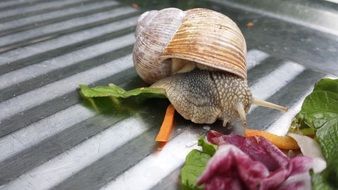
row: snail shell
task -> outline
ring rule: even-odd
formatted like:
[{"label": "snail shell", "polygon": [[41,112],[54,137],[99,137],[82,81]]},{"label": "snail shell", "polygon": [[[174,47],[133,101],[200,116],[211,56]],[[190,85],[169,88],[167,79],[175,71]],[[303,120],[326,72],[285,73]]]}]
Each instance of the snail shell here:
[{"label": "snail shell", "polygon": [[243,126],[246,126],[246,115],[252,103],[263,106],[285,111],[287,109],[281,106],[253,98],[247,83],[246,54],[246,42],[239,28],[231,19],[224,15],[214,11],[200,8],[184,11],[174,8],[169,8],[157,11],[150,11],[143,14],[139,17],[136,33],[136,41],[133,51],[133,58],[136,71],[143,80],[149,83],[154,87],[164,89],[169,100],[175,108],[183,117],[196,123],[212,123],[219,119],[223,120],[223,125],[238,118],[241,119]]},{"label": "snail shell", "polygon": [[136,31],[136,41],[133,52],[133,58],[136,70],[140,77],[145,81],[151,84],[159,80],[175,73],[187,62],[197,63],[197,67],[202,69],[226,71],[234,74],[244,79],[247,79],[246,60],[246,45],[245,40],[239,28],[231,19],[224,15],[208,9],[198,8],[184,11],[174,8],[169,8],[156,11],[150,11],[142,14],[139,19]]}]

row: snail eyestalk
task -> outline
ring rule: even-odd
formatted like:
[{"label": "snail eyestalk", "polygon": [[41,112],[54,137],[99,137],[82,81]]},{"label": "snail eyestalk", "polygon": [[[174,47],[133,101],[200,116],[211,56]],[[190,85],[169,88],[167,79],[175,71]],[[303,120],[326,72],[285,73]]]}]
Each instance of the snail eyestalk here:
[{"label": "snail eyestalk", "polygon": [[239,115],[242,122],[243,127],[247,127],[246,114],[246,112],[245,111],[242,103],[237,103],[236,108],[237,111]]},{"label": "snail eyestalk", "polygon": [[258,106],[266,107],[269,108],[278,110],[284,112],[288,111],[288,108],[283,106],[282,106],[272,103],[262,100],[255,98],[253,98],[253,102],[252,103]]},{"label": "snail eyestalk", "polygon": [[227,127],[226,126],[229,121],[227,118],[223,118],[223,127]]}]

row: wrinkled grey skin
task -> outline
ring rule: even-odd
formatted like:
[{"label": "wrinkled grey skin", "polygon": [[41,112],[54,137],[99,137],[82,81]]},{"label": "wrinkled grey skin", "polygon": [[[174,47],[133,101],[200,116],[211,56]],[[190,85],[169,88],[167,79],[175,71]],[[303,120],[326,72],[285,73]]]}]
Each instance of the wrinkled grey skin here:
[{"label": "wrinkled grey skin", "polygon": [[209,124],[213,123],[218,119],[223,120],[224,127],[227,123],[240,117],[236,109],[236,104],[242,103],[246,114],[252,102],[252,95],[247,84],[247,81],[233,74],[219,71],[209,71],[196,69],[190,72],[177,74],[161,80],[151,86],[154,87],[164,88],[166,91],[166,95],[177,111],[179,113],[186,119],[190,120],[195,123],[201,123]]}]

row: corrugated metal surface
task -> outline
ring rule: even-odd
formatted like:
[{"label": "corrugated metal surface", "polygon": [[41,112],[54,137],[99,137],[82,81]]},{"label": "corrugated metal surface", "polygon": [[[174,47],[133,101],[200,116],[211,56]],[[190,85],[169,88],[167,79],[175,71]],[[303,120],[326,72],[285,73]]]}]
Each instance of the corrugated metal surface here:
[{"label": "corrugated metal surface", "polygon": [[[166,100],[151,100],[133,108],[132,112],[99,114],[85,106],[77,92],[78,84],[104,85],[112,82],[128,89],[144,85],[132,67],[131,52],[134,41],[133,33],[137,18],[142,12],[116,1],[63,0],[59,1],[27,0],[0,1],[0,169],[0,189],[176,189],[179,171],[186,155],[192,148],[199,135],[205,133],[203,126],[197,126],[177,116],[177,127],[169,144],[160,152],[155,151],[154,137],[158,130],[167,104]],[[252,108],[249,117],[249,126],[253,128],[265,128],[282,133],[299,107],[302,100],[317,80],[326,75],[338,75],[337,59],[338,43],[336,34],[332,31],[336,25],[303,19],[295,15],[291,18],[279,18],[267,11],[264,3],[251,7],[243,0],[235,3],[231,1],[196,4],[214,9],[227,14],[237,22],[245,34],[249,48],[248,53],[249,84],[253,92],[257,97],[288,106],[290,109],[286,114],[261,108]],[[322,11],[329,11],[329,16],[322,19],[337,17],[337,11],[323,7]],[[246,27],[247,22],[254,22],[254,27]],[[177,5],[171,1],[171,6]],[[277,14],[283,15],[283,10]],[[316,25],[322,27],[317,30]]]}]

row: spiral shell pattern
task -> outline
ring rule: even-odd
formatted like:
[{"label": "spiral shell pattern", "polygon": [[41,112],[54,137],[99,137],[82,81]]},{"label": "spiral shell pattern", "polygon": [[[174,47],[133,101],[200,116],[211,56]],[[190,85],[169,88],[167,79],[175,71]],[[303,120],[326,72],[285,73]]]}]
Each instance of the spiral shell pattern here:
[{"label": "spiral shell pattern", "polygon": [[171,74],[171,65],[160,62],[160,57],[163,53],[164,49],[168,44],[174,35],[181,24],[185,14],[182,10],[174,8],[168,8],[157,11],[149,11],[142,14],[139,19],[136,31],[136,42],[134,46],[133,53],[133,59],[136,70],[140,77],[148,83],[152,83]]},{"label": "spiral shell pattern", "polygon": [[208,9],[198,8],[184,11],[174,8],[169,8],[158,11],[152,11],[144,13],[139,19],[136,34],[136,41],[133,54],[135,67],[139,75],[148,83],[152,83],[157,81],[172,74],[171,68],[171,60],[175,58],[197,63],[202,67],[215,69],[232,73],[245,79],[247,78],[246,59],[246,43],[243,35],[237,25],[228,17],[220,13]]}]

